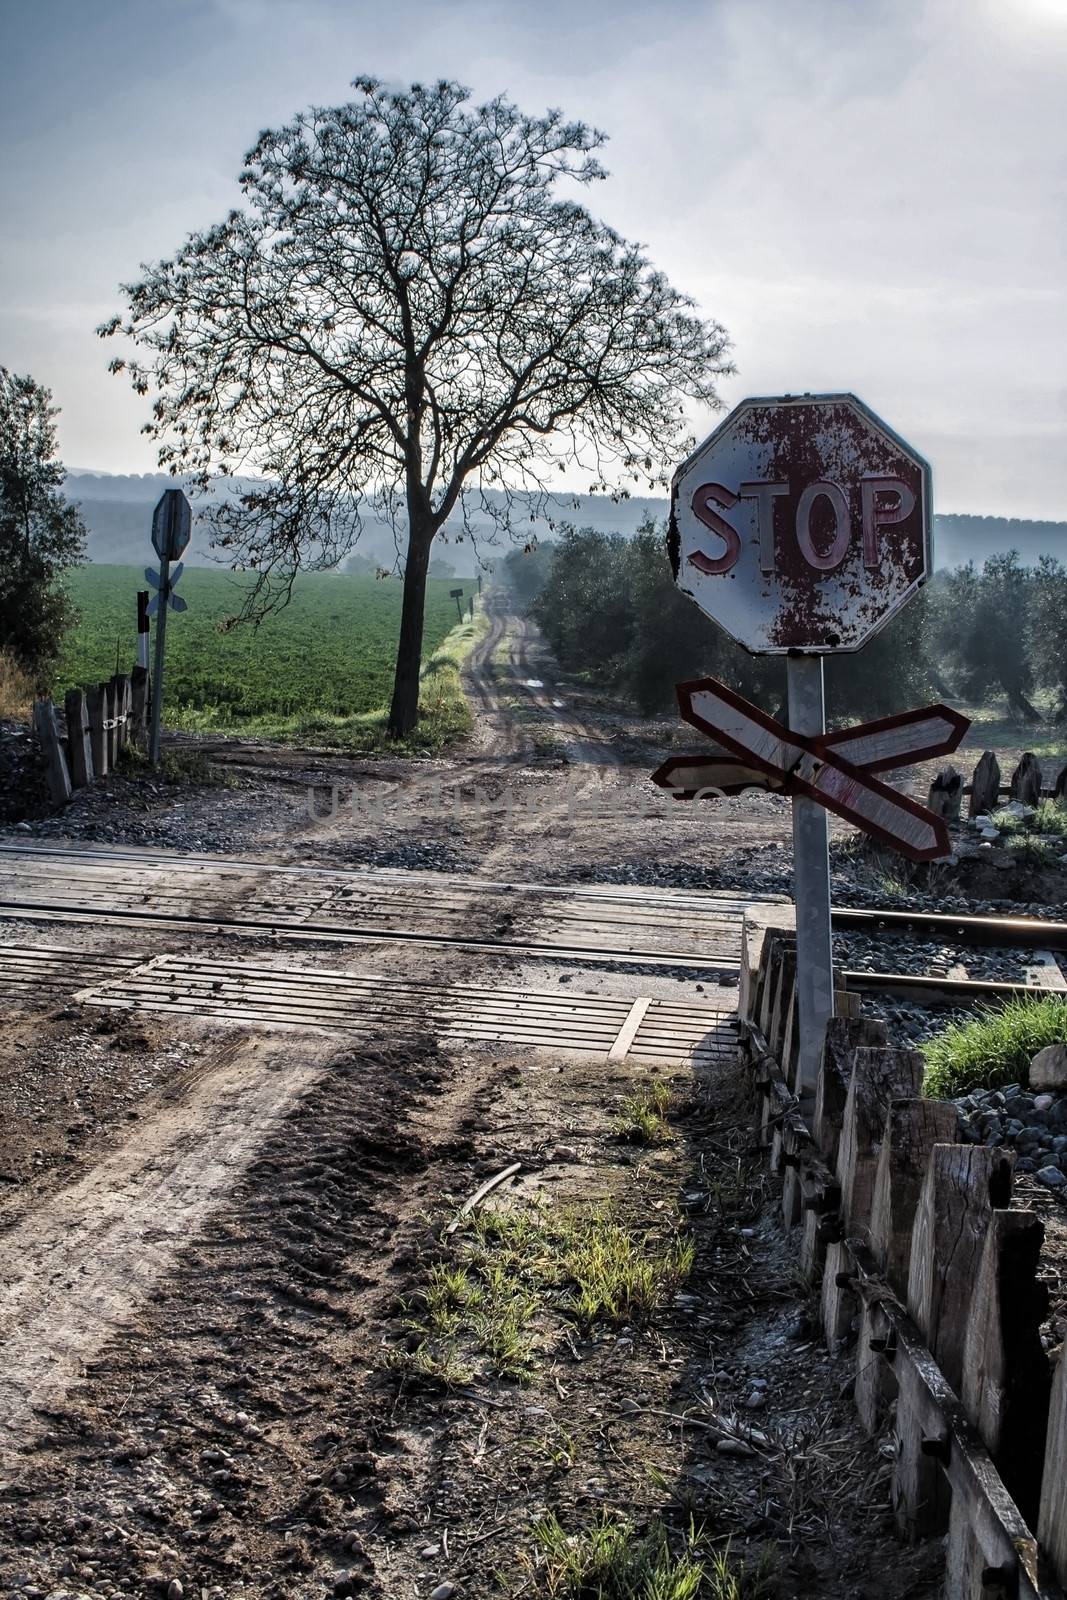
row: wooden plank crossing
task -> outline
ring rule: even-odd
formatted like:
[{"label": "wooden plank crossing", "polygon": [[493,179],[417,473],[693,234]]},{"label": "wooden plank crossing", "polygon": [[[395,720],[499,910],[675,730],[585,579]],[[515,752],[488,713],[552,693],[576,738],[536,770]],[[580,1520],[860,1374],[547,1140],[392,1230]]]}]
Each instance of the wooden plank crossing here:
[{"label": "wooden plank crossing", "polygon": [[601,960],[694,964],[732,976],[739,966],[741,921],[747,901],[736,896],[624,886],[493,883],[473,877],[383,869],[348,870],[125,850],[0,845],[0,919],[48,921],[163,919],[242,924],[245,930],[372,939],[432,938],[487,941],[502,948],[536,946],[539,951],[566,951]]},{"label": "wooden plank crossing", "polygon": [[96,953],[59,947],[32,947],[21,944],[0,944],[0,997],[6,1006],[38,1005],[42,999],[53,1000],[67,999],[80,989],[137,966],[139,958]]},{"label": "wooden plank crossing", "polygon": [[[629,1039],[625,1027],[634,1014],[634,1002],[627,996],[567,994],[463,984],[443,985],[391,978],[385,974],[344,972],[164,955],[87,988],[76,997],[84,1004],[111,1009],[130,1009],[271,1026],[313,1028],[365,1038],[429,1035],[446,1043],[462,1040],[520,1044],[530,1047],[670,1064],[705,1063],[730,1057],[735,1048],[733,1013],[707,1005],[649,999]],[[621,1040],[626,1049],[611,1055]]]}]

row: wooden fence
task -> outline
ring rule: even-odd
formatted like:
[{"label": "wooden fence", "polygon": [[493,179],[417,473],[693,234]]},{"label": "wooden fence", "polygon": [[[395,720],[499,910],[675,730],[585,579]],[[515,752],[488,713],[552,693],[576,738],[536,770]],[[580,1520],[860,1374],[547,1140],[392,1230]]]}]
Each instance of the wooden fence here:
[{"label": "wooden fence", "polygon": [[884,1023],[859,1016],[857,994],[836,994],[839,1013],[829,1025],[813,1104],[798,1099],[794,934],[784,925],[746,920],[741,979],[741,1048],[756,1087],[760,1138],[783,1181],[782,1206],[786,1226],[797,1231],[803,1272],[819,1298],[823,1334],[830,1349],[855,1348],[855,1404],[866,1431],[880,1433],[893,1423],[893,1508],[901,1534],[910,1540],[946,1535],[946,1600],[1063,1600],[1067,1582],[1067,1358],[1059,1362],[1054,1380],[1038,1334],[1049,1303],[1038,1272],[1044,1229],[1035,1213],[1011,1206],[1013,1155],[1005,1150],[960,1142],[956,1107],[921,1098],[922,1059],[917,1052],[891,1045]]},{"label": "wooden fence", "polygon": [[951,821],[960,819],[963,797],[969,796],[968,815],[973,818],[991,813],[1005,800],[1014,800],[1035,807],[1043,797],[1067,801],[1067,763],[1060,769],[1050,784],[1045,783],[1040,762],[1033,753],[1025,752],[1005,785],[1002,781],[1000,765],[994,752],[985,751],[976,765],[970,783],[965,782],[962,774],[950,764],[943,768],[930,785],[927,804],[940,816]]},{"label": "wooden fence", "polygon": [[36,700],[33,706],[33,723],[45,764],[50,799],[57,807],[69,803],[73,790],[89,786],[115,768],[121,751],[132,744],[143,750],[146,746],[149,708],[149,677],[147,669],[137,666],[130,675],[116,674],[111,679],[86,691],[72,690],[65,695],[62,730],[55,705],[51,699]]}]

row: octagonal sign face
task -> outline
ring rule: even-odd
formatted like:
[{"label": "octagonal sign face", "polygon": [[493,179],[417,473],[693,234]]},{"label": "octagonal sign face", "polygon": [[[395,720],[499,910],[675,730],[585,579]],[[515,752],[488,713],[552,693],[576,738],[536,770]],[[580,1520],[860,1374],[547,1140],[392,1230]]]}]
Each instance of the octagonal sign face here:
[{"label": "octagonal sign face", "polygon": [[745,400],[674,473],[669,546],[677,584],[719,625],[753,654],[854,652],[910,599],[930,571],[931,474],[927,462],[856,398],[843,394]]}]

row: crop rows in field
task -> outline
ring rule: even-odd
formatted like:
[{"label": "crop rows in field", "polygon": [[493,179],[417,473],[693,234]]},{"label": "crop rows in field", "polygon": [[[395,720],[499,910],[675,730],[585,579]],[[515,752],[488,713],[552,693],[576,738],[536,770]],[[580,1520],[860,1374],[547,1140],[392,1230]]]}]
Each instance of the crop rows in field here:
[{"label": "crop rows in field", "polygon": [[[243,575],[193,568],[184,571],[177,590],[188,602],[188,612],[168,616],[165,685],[166,720],[170,725],[209,729],[349,717],[373,712],[388,703],[400,617],[401,585],[397,578],[381,580],[361,574],[307,574],[298,579],[290,605],[255,628],[243,625],[223,634],[218,625],[239,610],[243,589],[253,581]],[[146,587],[142,569],[130,566],[89,565],[69,574],[68,584],[82,617],[66,641],[54,688],[60,695],[68,687],[86,687],[134,664],[136,643],[136,591]],[[433,578],[428,582],[423,660],[427,660],[457,621],[457,608],[448,591],[465,581]],[[477,587],[467,580],[467,594]]]}]

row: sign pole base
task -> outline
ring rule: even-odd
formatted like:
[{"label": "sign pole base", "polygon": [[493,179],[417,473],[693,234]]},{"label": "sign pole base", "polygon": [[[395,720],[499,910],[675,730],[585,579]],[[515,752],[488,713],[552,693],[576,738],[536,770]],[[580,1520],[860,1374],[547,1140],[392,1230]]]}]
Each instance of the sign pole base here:
[{"label": "sign pole base", "polygon": [[[799,1050],[798,1091],[802,1097],[814,1096],[821,1059],[826,1025],[833,1013],[833,990],[828,825],[827,811],[817,802],[803,796],[794,796],[792,802],[797,961],[796,969]],[[815,736],[825,732],[823,657],[812,655],[792,655],[787,658],[788,720],[791,731]]]}]

